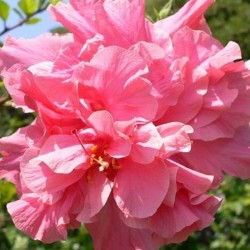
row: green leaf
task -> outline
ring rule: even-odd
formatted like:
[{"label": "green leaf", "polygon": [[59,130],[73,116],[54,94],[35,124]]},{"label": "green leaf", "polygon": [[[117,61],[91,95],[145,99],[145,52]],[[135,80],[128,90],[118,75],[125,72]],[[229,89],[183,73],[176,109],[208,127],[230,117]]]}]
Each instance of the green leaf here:
[{"label": "green leaf", "polygon": [[44,3],[45,5],[46,0],[39,0],[39,4],[41,7]]},{"label": "green leaf", "polygon": [[25,23],[30,25],[35,24],[41,21],[41,19],[36,17],[30,19]]},{"label": "green leaf", "polygon": [[69,33],[69,32],[66,28],[62,27],[57,27],[50,30],[51,33],[55,33],[62,34]]},{"label": "green leaf", "polygon": [[61,1],[59,0],[50,0],[50,3],[53,5],[55,5],[59,2]]},{"label": "green leaf", "polygon": [[10,7],[5,1],[1,0],[0,1],[0,18],[4,21],[6,21],[8,19]]},{"label": "green leaf", "polygon": [[24,18],[24,16],[22,12],[18,9],[17,8],[13,8],[14,12],[22,19]]},{"label": "green leaf", "polygon": [[0,183],[0,202],[1,200],[0,205],[2,206],[7,203],[13,199],[14,199],[16,191],[14,185],[10,183],[6,182],[8,181],[1,180]]},{"label": "green leaf", "polygon": [[39,7],[39,3],[38,0],[19,0],[18,4],[21,10],[28,16],[32,14],[37,11]]},{"label": "green leaf", "polygon": [[158,15],[160,20],[161,19],[162,19],[168,16],[169,15],[172,8],[173,2],[173,0],[169,0],[159,12]]}]

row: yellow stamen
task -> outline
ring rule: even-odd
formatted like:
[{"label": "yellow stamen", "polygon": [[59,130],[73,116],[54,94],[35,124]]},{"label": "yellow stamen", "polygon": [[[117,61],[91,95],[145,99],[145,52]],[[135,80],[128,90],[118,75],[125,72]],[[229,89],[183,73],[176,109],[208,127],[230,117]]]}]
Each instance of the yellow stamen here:
[{"label": "yellow stamen", "polygon": [[96,145],[92,145],[90,149],[91,151],[91,152],[95,153],[98,149],[98,146]]},{"label": "yellow stamen", "polygon": [[109,168],[109,163],[105,161],[104,160],[101,164],[100,168],[99,166],[99,171],[104,171],[104,170]]}]

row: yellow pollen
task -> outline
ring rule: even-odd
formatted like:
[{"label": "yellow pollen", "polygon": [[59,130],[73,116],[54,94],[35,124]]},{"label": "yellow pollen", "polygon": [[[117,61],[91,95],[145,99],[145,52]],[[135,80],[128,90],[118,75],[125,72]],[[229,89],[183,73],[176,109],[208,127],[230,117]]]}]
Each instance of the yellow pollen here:
[{"label": "yellow pollen", "polygon": [[90,163],[91,167],[93,165],[95,160],[94,160],[96,155],[95,154],[91,154],[90,161]]},{"label": "yellow pollen", "polygon": [[104,171],[104,170],[109,168],[109,163],[105,161],[104,160],[101,164],[100,168],[99,166],[99,171]]},{"label": "yellow pollen", "polygon": [[113,180],[116,175],[118,170],[122,168],[117,159],[114,158],[108,154],[107,150],[109,146],[110,145],[106,144],[100,147],[96,145],[92,145],[90,149],[91,153],[89,162],[91,167],[92,167],[86,177],[87,181],[91,181],[93,177],[91,173],[91,171],[95,168],[96,168],[101,172],[106,175],[109,179]]},{"label": "yellow pollen", "polygon": [[98,149],[98,146],[96,145],[92,145],[90,149],[91,151],[91,152],[95,153]]},{"label": "yellow pollen", "polygon": [[95,163],[94,162],[93,158],[90,158],[90,164],[91,166]]}]

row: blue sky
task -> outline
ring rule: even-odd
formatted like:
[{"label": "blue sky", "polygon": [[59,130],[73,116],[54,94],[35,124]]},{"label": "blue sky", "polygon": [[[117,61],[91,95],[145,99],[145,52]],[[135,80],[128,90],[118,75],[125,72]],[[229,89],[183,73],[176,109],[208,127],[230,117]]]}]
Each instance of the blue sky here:
[{"label": "blue sky", "polygon": [[[32,38],[44,33],[48,32],[51,29],[60,26],[60,24],[54,21],[53,21],[48,12],[49,11],[44,11],[44,12],[36,16],[42,19],[42,21],[34,25],[29,25],[25,24],[20,27],[13,30],[0,37],[0,40],[3,41],[6,36],[6,35],[10,34],[17,38],[23,37],[26,38]],[[7,22],[7,26],[11,26],[15,24],[20,20],[18,16],[14,13],[16,12],[11,12],[10,15],[9,19]],[[12,1],[7,1],[12,7],[16,7],[17,5],[18,0],[10,0]],[[2,30],[2,24],[0,20],[0,30]]]}]

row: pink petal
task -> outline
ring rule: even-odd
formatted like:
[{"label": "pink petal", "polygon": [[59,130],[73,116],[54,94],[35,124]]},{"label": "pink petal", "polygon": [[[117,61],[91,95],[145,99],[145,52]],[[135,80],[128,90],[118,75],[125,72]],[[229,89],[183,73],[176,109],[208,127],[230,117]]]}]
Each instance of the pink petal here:
[{"label": "pink petal", "polygon": [[[87,228],[94,240],[94,246],[95,250],[114,250],[118,249],[123,250],[128,250],[141,249],[145,250],[158,249],[160,246],[159,240],[155,238],[153,234],[148,230],[137,230],[133,228],[126,226],[120,218],[117,210],[115,202],[110,198],[107,204],[99,214],[96,222],[90,224],[86,224]],[[105,225],[105,227],[102,226]]]},{"label": "pink petal", "polygon": [[184,59],[180,59],[174,60],[171,65],[167,61],[163,60],[159,61],[155,61],[150,67],[148,72],[147,77],[152,83],[152,91],[153,95],[157,98],[158,104],[158,109],[157,114],[155,120],[159,119],[166,111],[170,106],[175,106],[178,101],[180,95],[184,89],[183,72],[186,66],[187,61],[184,57]]},{"label": "pink petal", "polygon": [[230,123],[223,120],[223,113],[229,109],[229,112],[232,112],[231,107],[236,99],[238,95],[238,90],[229,88],[227,81],[221,81],[220,83],[212,84],[208,87],[208,91],[204,98],[203,108],[200,112],[194,119],[190,124],[195,128],[195,132],[191,137],[195,139],[210,140],[214,140],[221,137],[231,137],[234,133],[235,129],[234,125],[239,123],[235,122]]},{"label": "pink petal", "polygon": [[95,130],[99,135],[101,137],[108,137],[115,138],[118,136],[118,132],[115,130],[113,118],[111,114],[107,111],[103,110],[105,111],[99,111],[93,112],[90,116],[88,120],[90,124]]},{"label": "pink petal", "polygon": [[[83,63],[79,65],[74,73],[73,79],[79,83],[78,88],[79,97],[83,105],[87,109],[91,109],[87,112],[102,110],[104,109],[109,111],[116,120],[122,121],[132,119],[136,117],[149,120],[153,119],[157,110],[157,101],[155,97],[151,95],[151,91],[152,87],[149,81],[140,77],[143,73],[147,72],[145,61],[134,51],[128,51],[115,46],[111,46],[100,50],[93,58],[90,63]],[[105,60],[105,64],[101,63]]]},{"label": "pink petal", "polygon": [[169,156],[177,152],[189,152],[191,148],[191,142],[189,137],[188,134],[193,133],[193,130],[191,126],[176,122],[171,122],[173,123],[162,124],[164,125],[157,126],[157,129],[163,139],[163,147],[162,152],[163,152],[165,156]]},{"label": "pink petal", "polygon": [[170,181],[169,178],[169,173],[167,168],[162,161],[154,161],[153,163],[146,165],[141,165],[128,160],[126,160],[120,164],[122,164],[122,168],[119,172],[115,180],[114,187],[113,191],[115,200],[118,206],[125,215],[129,215],[134,217],[141,218],[147,217],[155,213],[158,208],[162,202],[168,190]]},{"label": "pink petal", "polygon": [[124,135],[120,133],[120,135],[116,129],[115,130],[113,119],[110,113],[106,111],[97,111],[93,113],[92,113],[89,118],[88,120],[89,122],[99,135],[102,138],[109,144],[109,148],[107,149],[107,153],[108,153],[113,157],[120,158],[128,156],[131,148],[131,145],[129,139]]},{"label": "pink petal", "polygon": [[231,41],[221,50],[213,57],[210,59],[209,60],[210,65],[214,67],[215,68],[221,68],[226,65],[226,64],[231,63],[235,60],[236,60],[242,57],[241,50],[238,44],[234,42]]},{"label": "pink petal", "polygon": [[[202,31],[193,30],[188,27],[185,27],[175,33],[173,39],[174,53],[177,58],[188,57],[190,65],[196,66],[200,65],[204,62],[212,57],[219,52],[222,47],[219,41],[215,39],[210,35]],[[223,61],[219,56],[217,59],[218,60]]]},{"label": "pink petal", "polygon": [[[190,204],[190,201],[186,198],[184,194],[179,193],[176,200],[175,207],[170,209],[166,207],[162,208],[163,214],[159,214],[153,219],[152,223],[157,227],[156,223],[160,223],[158,226],[160,225],[163,218],[160,216],[164,215],[164,221],[169,221],[165,225],[169,225],[160,231],[157,232],[165,235],[163,236],[167,238],[167,243],[178,243],[183,241],[187,239],[191,232],[204,229],[204,228],[209,226],[214,220],[214,215],[218,208],[220,204],[220,200],[216,197],[211,197],[207,195],[201,195],[207,198],[202,202],[195,204]],[[158,231],[161,228],[158,227]]]},{"label": "pink petal", "polygon": [[[53,61],[56,57],[60,49],[66,44],[72,41],[72,35],[67,35],[63,36],[53,35],[48,33],[40,36],[35,39],[24,39],[22,38],[17,40],[10,36],[8,36],[3,46],[0,50],[0,68],[2,71],[3,67],[9,68],[13,65],[18,63],[22,65],[23,68],[27,68],[32,65],[40,62],[47,61]],[[43,52],[46,51],[46,53]]]},{"label": "pink petal", "polygon": [[177,177],[177,173],[179,169],[177,166],[172,166],[168,165],[168,169],[170,177],[170,182],[168,191],[164,199],[163,203],[167,205],[169,207],[173,207],[175,203],[176,194],[178,189],[177,184],[178,186],[176,178]]},{"label": "pink petal", "polygon": [[189,194],[194,197],[189,198],[187,193],[183,190],[177,193],[175,203],[173,207],[162,205],[153,216],[143,219],[121,216],[121,218],[125,224],[131,227],[136,228],[141,230],[150,229],[152,233],[156,234],[160,237],[164,238],[165,244],[174,243],[178,243],[186,240],[189,235],[194,231],[200,230],[210,225],[214,219],[213,217],[219,206],[221,202],[219,198],[202,194],[202,195]]},{"label": "pink petal", "polygon": [[181,183],[186,189],[196,194],[202,194],[206,192],[211,188],[214,177],[211,175],[206,175],[188,168],[176,162],[169,159],[165,161],[167,166],[177,167],[178,169],[177,173],[176,180],[179,184]]},{"label": "pink petal", "polygon": [[152,87],[150,82],[141,78],[137,78],[132,80],[127,81],[125,87],[124,85],[123,93],[118,93],[120,94],[117,99],[112,101],[108,103],[108,108],[116,120],[131,120],[135,118],[139,119],[141,117],[149,121],[154,119],[158,107],[156,98],[151,95],[151,91]]},{"label": "pink petal", "polygon": [[28,196],[22,199],[8,204],[7,207],[8,211],[11,215],[16,227],[20,230],[29,235],[32,239],[36,240],[40,240],[46,243],[51,243],[58,240],[66,240],[67,233],[65,225],[59,225],[58,221],[59,219],[55,213],[54,214],[54,209],[50,205],[44,204],[36,197]]},{"label": "pink petal", "polygon": [[[112,77],[110,80],[109,78],[103,79],[107,82],[95,82],[96,86],[100,86],[101,89],[106,88],[113,91],[112,94],[117,92],[113,92],[118,88],[124,87],[126,81],[135,76],[139,76],[146,72],[147,70],[145,61],[135,52],[126,50],[121,48],[117,46],[111,46],[101,50],[95,55],[91,61],[91,65],[99,69],[103,69],[104,71],[108,71],[112,73]],[[105,60],[105,64],[102,64],[103,60]],[[106,77],[110,76],[107,73]]]},{"label": "pink petal", "polygon": [[18,108],[22,108],[23,112],[27,113],[30,112],[34,112],[33,107],[28,106],[25,99],[25,95],[21,89],[22,84],[23,80],[23,73],[22,66],[18,64],[13,65],[9,70],[5,70],[5,68],[1,73],[1,74],[4,80],[5,86],[8,92],[11,96],[14,102],[14,106]]},{"label": "pink petal", "polygon": [[27,148],[26,135],[27,129],[30,127],[25,127],[20,129],[16,132],[10,136],[6,137],[2,137],[0,141],[0,151],[4,158],[0,158],[0,179],[4,178],[11,182],[15,184],[18,192],[22,191],[21,190],[20,183],[20,160],[21,160],[24,153]]},{"label": "pink petal", "polygon": [[77,220],[83,223],[87,223],[91,221],[91,218],[98,214],[101,209],[103,208],[107,201],[112,190],[112,185],[111,183],[104,174],[98,171],[94,174],[93,179],[89,180],[91,181],[83,180],[83,188],[82,186],[84,196],[83,207],[77,217]]},{"label": "pink petal", "polygon": [[100,49],[103,47],[103,42],[104,44],[103,38],[100,34],[96,34],[94,38],[88,39],[83,46],[79,55],[80,59],[83,61],[90,61],[92,58],[98,51]]},{"label": "pink petal", "polygon": [[[73,7],[71,5],[60,2],[55,6],[51,5],[50,5],[48,9],[52,16],[52,18],[59,22],[63,24],[63,26],[69,30],[75,35],[77,36],[77,38],[83,42],[88,39],[88,38],[93,37],[96,32],[92,19],[92,15],[90,17],[85,15],[85,17],[83,16]],[[90,12],[92,14],[91,9],[93,12],[93,6],[91,6],[92,4],[88,1],[83,8],[83,9],[87,8]],[[85,3],[81,2],[80,5],[81,6]]]},{"label": "pink petal", "polygon": [[200,23],[205,11],[213,4],[215,0],[203,0],[205,1],[190,0],[176,13],[173,15],[159,21],[155,23],[155,26],[164,30],[167,30],[168,34],[172,35],[173,34],[177,31],[181,29],[182,27],[187,26],[194,28],[201,28]]},{"label": "pink petal", "polygon": [[46,141],[41,148],[39,155],[34,159],[30,161],[30,164],[38,164],[42,162],[46,164],[53,172],[58,173],[66,174],[71,172],[75,169],[79,168],[80,166],[84,168],[88,168],[88,164],[86,164],[89,158],[77,139],[74,135],[51,135]]},{"label": "pink petal", "polygon": [[142,126],[138,126],[131,135],[131,139],[133,142],[132,151],[131,149],[130,157],[136,162],[140,164],[148,164],[152,162],[155,158],[161,147],[163,143],[163,141],[155,126],[151,123]]},{"label": "pink petal", "polygon": [[[51,170],[46,164],[42,163],[38,164],[35,160],[38,153],[37,150],[30,149],[26,151],[21,163],[21,171],[22,177],[25,183],[32,191],[37,192],[56,192],[64,189],[73,183],[77,182],[84,174],[84,170],[80,169],[78,170],[74,170],[68,174],[56,173]],[[36,162],[33,165],[32,162]]]},{"label": "pink petal", "polygon": [[214,175],[214,185],[217,185],[222,179],[222,173],[225,172],[231,175],[237,176],[244,179],[249,178],[250,174],[249,159],[249,127],[244,127],[237,130],[234,138],[218,139],[214,141],[208,142],[204,142],[200,140],[195,140],[192,146],[192,150],[187,154],[182,154],[180,157],[185,165],[193,169],[206,174]]},{"label": "pink petal", "polygon": [[130,0],[122,0],[116,1],[108,0],[103,3],[96,5],[96,14],[99,18],[96,19],[96,24],[98,32],[104,35],[107,44],[112,44],[118,45],[124,47],[128,47],[138,41],[141,41],[146,39],[145,21],[144,17],[145,7],[144,1],[140,0],[128,1]]},{"label": "pink petal", "polygon": [[142,57],[146,60],[148,65],[150,65],[155,60],[159,60],[164,58],[165,56],[166,51],[163,50],[159,45],[152,43],[141,41],[130,47],[129,50],[135,51]]},{"label": "pink petal", "polygon": [[168,108],[163,117],[157,120],[157,124],[163,124],[169,122],[173,122],[179,121],[177,122],[187,123],[195,117],[198,113],[202,107],[203,100],[203,96],[204,96],[207,90],[208,84],[208,76],[206,71],[199,67],[197,68],[192,68],[187,62],[185,71],[183,70],[184,74],[183,76],[184,89],[180,95],[179,95],[177,104]]}]

